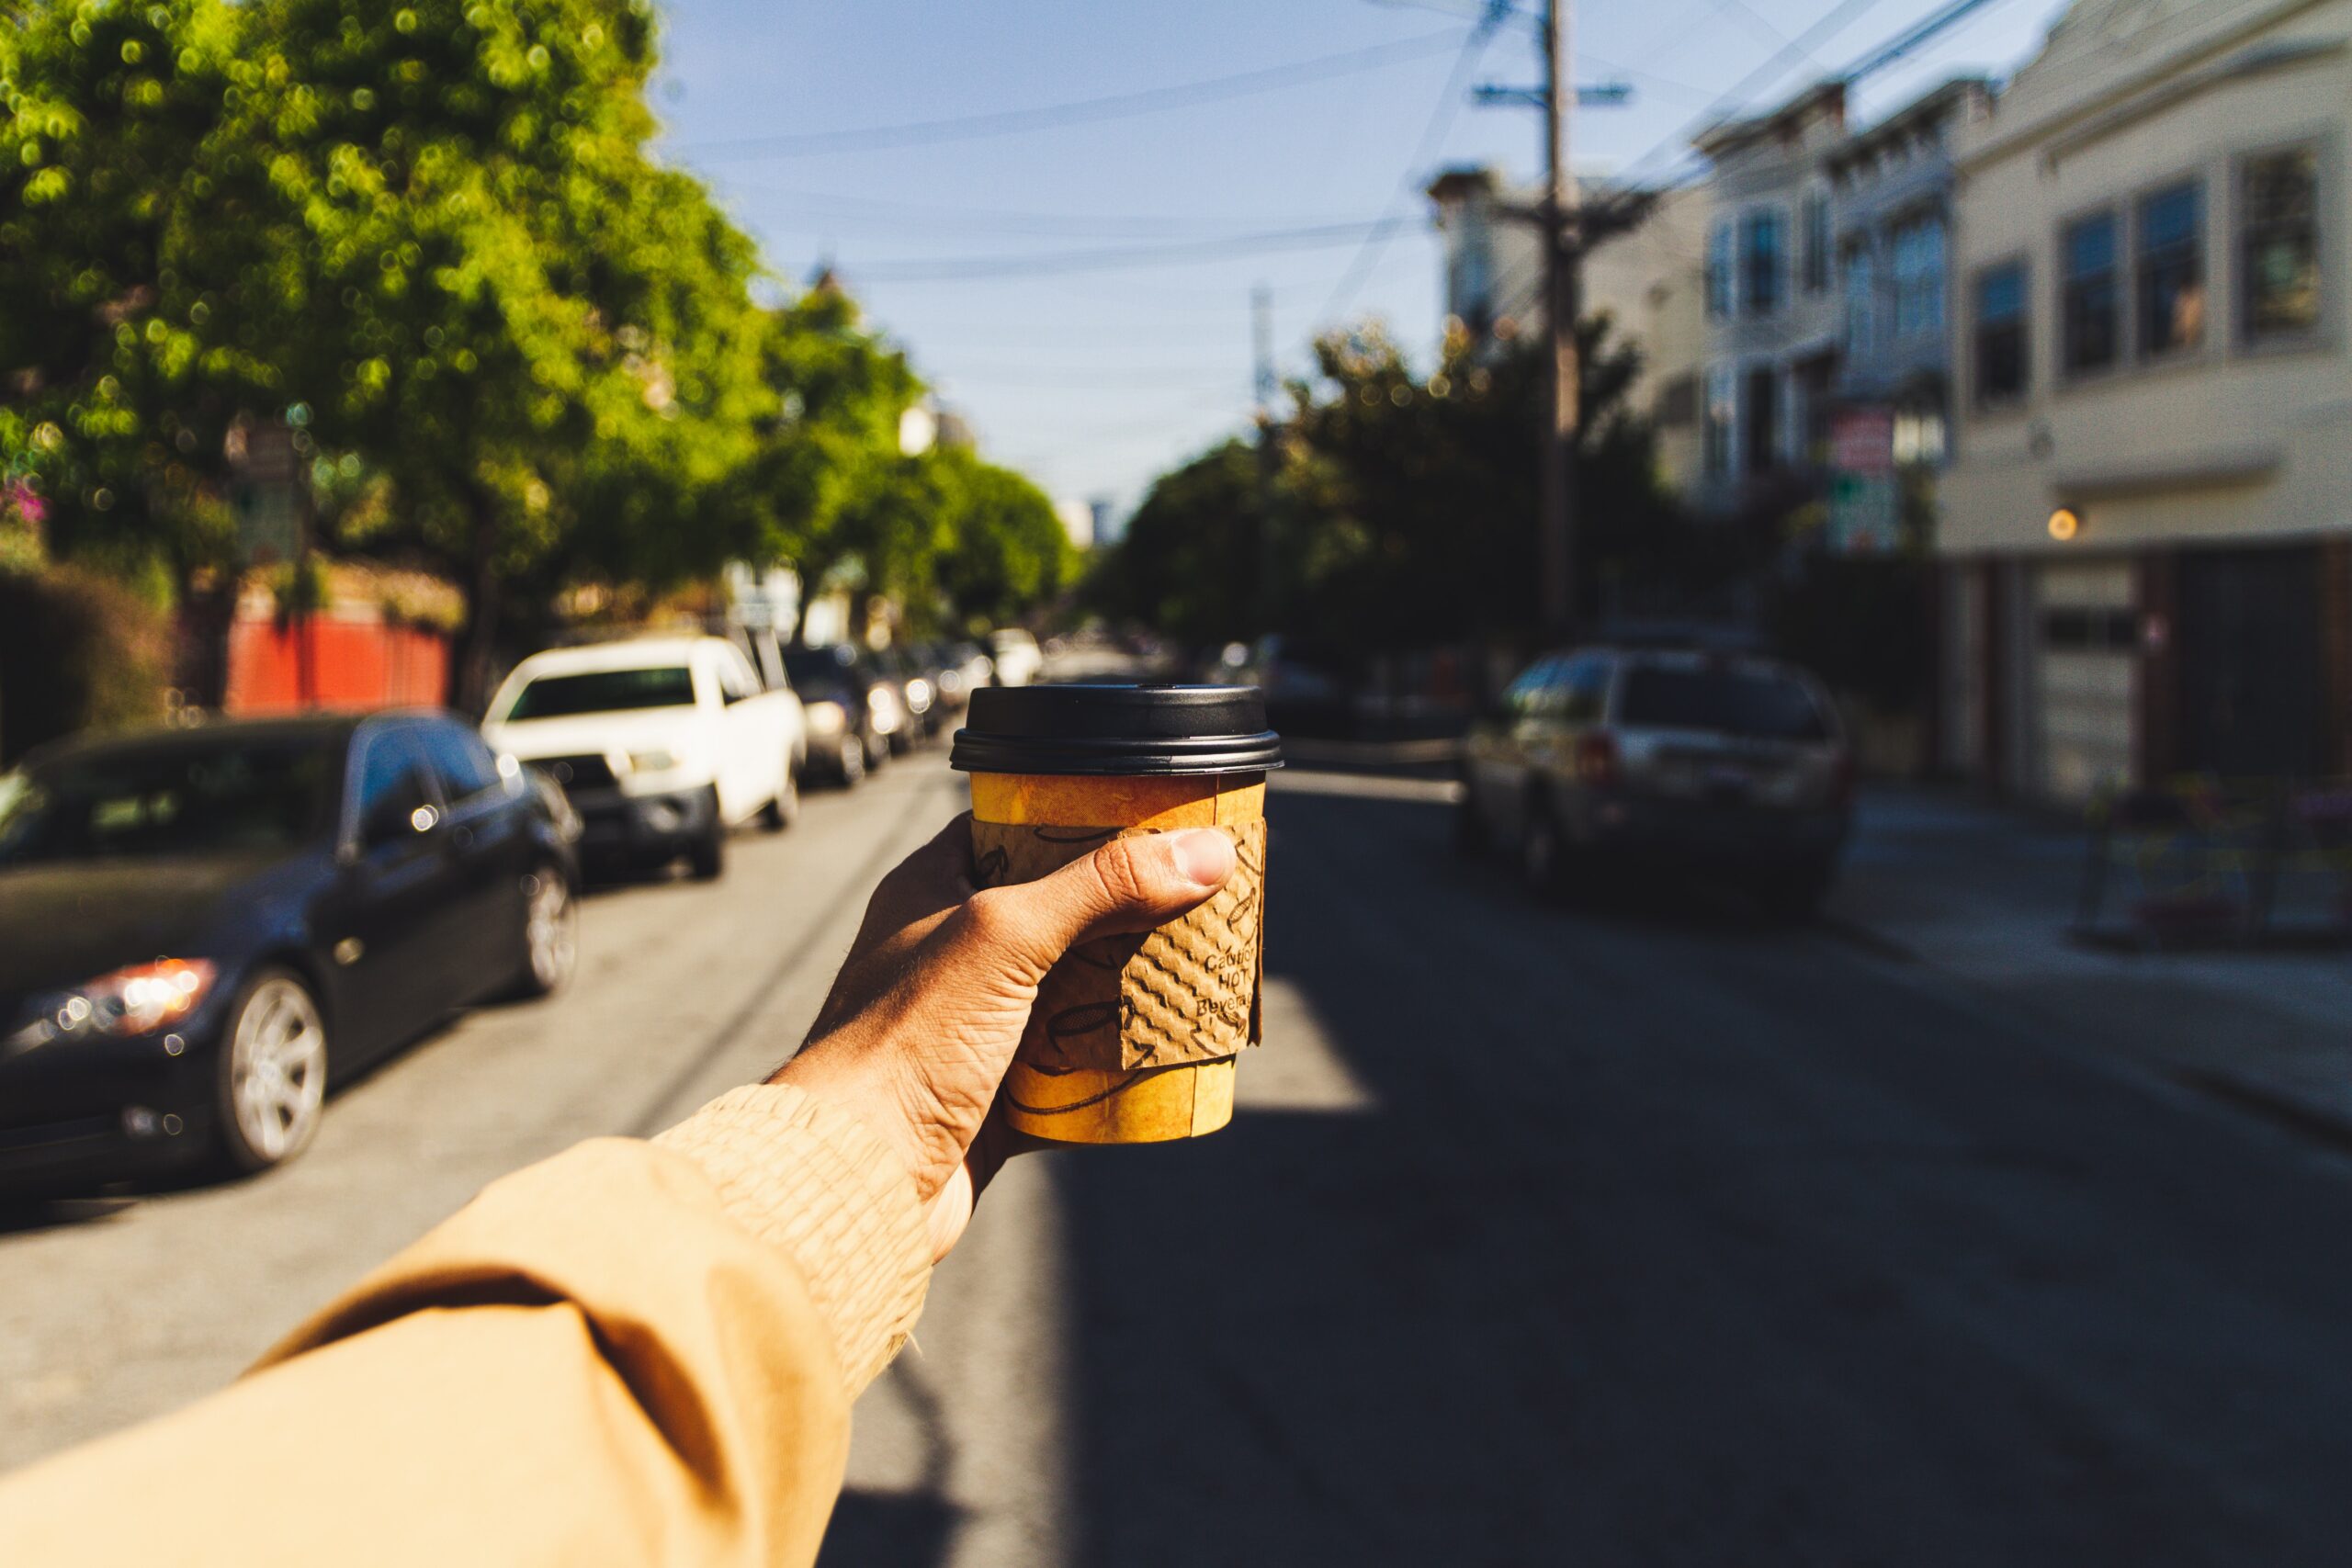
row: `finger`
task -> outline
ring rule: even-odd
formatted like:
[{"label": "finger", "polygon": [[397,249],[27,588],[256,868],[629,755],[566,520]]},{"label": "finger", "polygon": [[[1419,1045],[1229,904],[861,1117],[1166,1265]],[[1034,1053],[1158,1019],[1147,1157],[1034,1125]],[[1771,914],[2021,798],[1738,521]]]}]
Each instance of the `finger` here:
[{"label": "finger", "polygon": [[972,892],[968,811],[956,816],[930,840],[888,873],[872,895],[858,931],[812,1028],[811,1034],[822,1032],[885,991],[903,970],[909,957]]},{"label": "finger", "polygon": [[990,976],[1034,986],[1071,944],[1098,936],[1148,930],[1184,914],[1206,900],[1231,875],[1236,861],[1233,842],[1220,830],[1204,829],[1121,837],[1037,881],[979,891],[950,921],[949,962],[983,965]]}]

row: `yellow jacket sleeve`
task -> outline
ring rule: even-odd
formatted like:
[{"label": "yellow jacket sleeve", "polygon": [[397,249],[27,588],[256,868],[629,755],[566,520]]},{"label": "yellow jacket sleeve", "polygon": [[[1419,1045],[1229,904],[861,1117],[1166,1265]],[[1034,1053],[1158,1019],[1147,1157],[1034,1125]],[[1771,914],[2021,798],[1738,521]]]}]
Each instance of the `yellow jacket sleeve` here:
[{"label": "yellow jacket sleeve", "polygon": [[843,1472],[850,1402],[906,1339],[930,1272],[928,1241],[910,1178],[861,1122],[783,1087],[735,1090],[652,1142],[594,1140],[503,1179],[310,1321],[230,1389],[177,1414],[62,1455],[0,1482],[0,1563],[282,1564],[769,1564],[812,1562]]}]

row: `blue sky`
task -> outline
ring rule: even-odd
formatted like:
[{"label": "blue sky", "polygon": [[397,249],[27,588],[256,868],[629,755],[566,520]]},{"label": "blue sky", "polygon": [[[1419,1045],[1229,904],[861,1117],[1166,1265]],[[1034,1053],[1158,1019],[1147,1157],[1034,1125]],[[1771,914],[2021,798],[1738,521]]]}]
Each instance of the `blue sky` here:
[{"label": "blue sky", "polygon": [[[1196,0],[1080,4],[1074,0],[866,0],[820,6],[797,0],[667,0],[664,66],[655,90],[672,158],[702,173],[783,277],[797,281],[827,257],[944,399],[970,415],[988,457],[1024,469],[1058,498],[1108,494],[1131,506],[1153,476],[1244,421],[1251,405],[1250,289],[1271,288],[1276,347],[1284,369],[1298,366],[1316,330],[1376,314],[1408,344],[1424,350],[1438,332],[1438,259],[1419,187],[1442,164],[1493,162],[1521,179],[1536,169],[1538,124],[1532,111],[1460,105],[1433,140],[1476,0]],[[1584,0],[1576,16],[1581,81],[1625,80],[1634,101],[1577,115],[1573,159],[1580,171],[1613,173],[1678,148],[1677,132],[1802,34],[1807,47],[1745,100],[1758,107],[1856,59],[1939,6],[1934,0]],[[809,136],[1127,94],[1344,55],[1349,73],[1148,115],[894,146],[811,146]],[[1939,40],[1858,89],[1856,111],[1868,119],[1960,71],[2007,73],[2036,49],[2064,0],[1994,0]],[[1188,245],[1142,266],[987,276],[990,260]],[[1511,21],[1492,37],[1469,81],[1533,81],[1532,29]],[[1327,227],[1339,232],[1249,254],[1227,240]],[[1372,249],[1344,229],[1385,216],[1404,220]]]}]

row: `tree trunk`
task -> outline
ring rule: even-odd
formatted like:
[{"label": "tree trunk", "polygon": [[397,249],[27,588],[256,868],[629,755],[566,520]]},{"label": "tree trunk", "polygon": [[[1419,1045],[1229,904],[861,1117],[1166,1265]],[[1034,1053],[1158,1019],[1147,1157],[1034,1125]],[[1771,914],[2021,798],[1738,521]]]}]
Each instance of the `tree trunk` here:
[{"label": "tree trunk", "polygon": [[476,494],[472,499],[473,524],[465,579],[461,586],[465,605],[465,618],[449,668],[447,701],[451,709],[479,718],[487,704],[503,599],[501,581],[495,569],[497,525],[494,507],[488,498]]}]

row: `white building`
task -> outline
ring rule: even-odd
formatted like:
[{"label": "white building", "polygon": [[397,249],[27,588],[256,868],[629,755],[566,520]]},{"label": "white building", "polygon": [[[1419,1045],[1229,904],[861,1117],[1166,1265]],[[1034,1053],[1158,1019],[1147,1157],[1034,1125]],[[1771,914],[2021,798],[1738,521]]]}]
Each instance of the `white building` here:
[{"label": "white building", "polygon": [[1958,417],[1938,543],[1945,574],[1943,751],[1979,777],[2032,795],[2078,800],[2106,779],[2177,774],[2297,776],[2352,773],[2352,206],[2347,204],[2346,144],[2352,127],[2352,0],[2079,0],[1957,152]]}]

